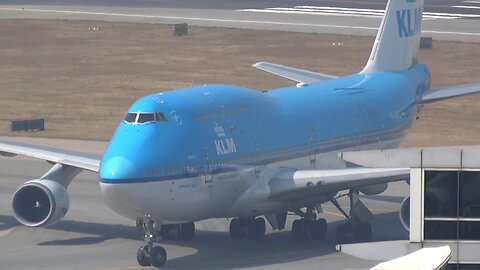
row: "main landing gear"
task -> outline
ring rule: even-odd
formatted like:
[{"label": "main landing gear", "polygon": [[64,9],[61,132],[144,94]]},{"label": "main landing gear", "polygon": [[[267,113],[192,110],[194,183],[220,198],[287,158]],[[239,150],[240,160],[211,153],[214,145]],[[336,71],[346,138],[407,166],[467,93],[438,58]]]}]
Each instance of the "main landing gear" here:
[{"label": "main landing gear", "polygon": [[158,268],[162,267],[165,263],[167,259],[167,255],[165,249],[160,246],[154,246],[154,242],[156,235],[156,231],[154,227],[154,222],[149,215],[143,218],[137,218],[137,227],[142,228],[145,233],[143,237],[144,243],[137,251],[137,259],[138,263],[142,266],[153,266]]},{"label": "main landing gear", "polygon": [[243,238],[246,236],[251,239],[260,239],[264,237],[266,228],[265,221],[262,217],[255,218],[236,218],[231,220],[229,232],[232,239],[238,239]]},{"label": "main landing gear", "polygon": [[299,240],[305,240],[310,238],[313,239],[320,239],[326,236],[327,232],[327,223],[325,219],[321,218],[317,219],[314,208],[312,207],[307,207],[305,214],[299,210],[295,213],[302,217],[301,219],[298,219],[293,222],[291,232],[294,239]]},{"label": "main landing gear", "polygon": [[348,194],[350,201],[350,214],[348,214],[344,211],[340,205],[337,200],[340,197],[334,198],[332,195],[329,199],[335,206],[347,219],[347,223],[342,224],[338,225],[336,233],[337,242],[341,244],[350,243],[354,243],[369,242],[372,240],[373,232],[371,224],[369,222],[373,217],[372,213],[368,209],[359,199],[359,192],[356,190],[350,190]]}]

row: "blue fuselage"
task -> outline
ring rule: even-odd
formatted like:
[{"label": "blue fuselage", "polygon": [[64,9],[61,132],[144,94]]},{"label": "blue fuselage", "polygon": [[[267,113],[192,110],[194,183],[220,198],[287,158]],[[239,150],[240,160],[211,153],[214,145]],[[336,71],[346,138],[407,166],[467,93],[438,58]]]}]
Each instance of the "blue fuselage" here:
[{"label": "blue fuselage", "polygon": [[245,166],[268,164],[278,161],[344,149],[356,149],[379,142],[404,138],[418,112],[417,101],[427,87],[431,78],[426,65],[418,64],[405,72],[382,72],[367,74],[356,74],[342,78],[299,87],[289,87],[263,92],[226,85],[207,85],[155,94],[141,98],[130,107],[129,113],[162,113],[167,120],[142,123],[122,122],[117,129],[102,159],[100,171],[100,181],[107,183],[126,183],[158,181],[185,178],[236,170]]}]

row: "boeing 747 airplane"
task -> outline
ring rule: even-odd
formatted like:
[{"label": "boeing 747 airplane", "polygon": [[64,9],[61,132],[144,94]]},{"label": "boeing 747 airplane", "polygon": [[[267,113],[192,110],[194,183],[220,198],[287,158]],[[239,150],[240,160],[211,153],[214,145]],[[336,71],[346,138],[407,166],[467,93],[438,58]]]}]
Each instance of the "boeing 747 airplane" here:
[{"label": "boeing 747 airplane", "polygon": [[[7,156],[24,155],[49,161],[54,166],[40,178],[24,183],[14,194],[12,204],[15,217],[20,223],[31,227],[52,225],[64,217],[69,207],[68,185],[81,170],[98,172],[100,185],[105,201],[113,211],[136,222],[145,231],[144,242],[136,254],[140,265],[161,267],[167,260],[165,249],[155,244],[155,240],[175,237],[193,239],[195,232],[194,222],[211,218],[231,218],[230,233],[232,238],[261,238],[265,233],[266,221],[275,229],[284,229],[287,213],[299,215],[291,227],[294,238],[322,238],[327,232],[327,221],[320,217],[323,202],[332,202],[346,218],[348,222],[339,226],[336,233],[339,242],[355,242],[370,241],[372,237],[371,213],[359,199],[359,194],[379,194],[386,190],[389,182],[409,179],[409,168],[365,168],[346,163],[337,154],[343,151],[398,148],[424,104],[480,91],[480,84],[461,85],[442,89],[430,90],[430,73],[427,66],[417,62],[424,0],[389,0],[369,61],[361,72],[340,78],[324,74],[263,62],[257,63],[255,67],[297,82],[294,86],[262,92],[228,85],[206,85],[149,95],[140,99],[133,104],[118,127],[102,157],[93,158],[89,155],[62,150],[6,142],[0,143],[0,154]],[[337,193],[347,191],[350,199],[350,212],[344,211],[337,201]]]}]

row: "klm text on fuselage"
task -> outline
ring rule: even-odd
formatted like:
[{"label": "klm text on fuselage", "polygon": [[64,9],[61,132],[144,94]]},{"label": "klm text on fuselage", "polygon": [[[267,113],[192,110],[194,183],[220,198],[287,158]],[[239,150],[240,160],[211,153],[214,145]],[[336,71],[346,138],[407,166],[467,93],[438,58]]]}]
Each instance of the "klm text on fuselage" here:
[{"label": "klm text on fuselage", "polygon": [[416,9],[411,9],[397,10],[396,13],[398,27],[399,33],[400,38],[413,36],[418,35],[421,31],[422,15],[423,11],[422,8],[414,8]]}]

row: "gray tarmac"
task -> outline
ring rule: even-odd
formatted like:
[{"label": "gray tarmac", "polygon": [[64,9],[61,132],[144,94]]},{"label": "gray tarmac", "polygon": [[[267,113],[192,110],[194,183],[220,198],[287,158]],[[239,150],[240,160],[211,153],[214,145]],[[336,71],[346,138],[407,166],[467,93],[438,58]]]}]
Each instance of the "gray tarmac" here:
[{"label": "gray tarmac", "polygon": [[[61,221],[49,228],[29,228],[19,225],[13,216],[11,208],[11,198],[15,190],[24,182],[41,176],[51,165],[43,161],[26,158],[8,158],[0,157],[0,269],[146,269],[136,266],[136,251],[140,245],[141,232],[135,228],[134,222],[123,218],[112,212],[103,201],[100,191],[96,174],[83,171],[68,188],[71,196],[70,209],[66,217]],[[335,227],[344,220],[332,205],[326,204],[324,208],[324,215],[329,223],[329,233],[325,240],[299,242],[293,241],[289,231],[294,216],[288,218],[287,230],[280,232],[268,231],[266,237],[259,241],[245,240],[235,241],[229,239],[227,219],[212,219],[196,223],[197,233],[194,241],[169,241],[160,243],[166,248],[169,258],[164,269],[334,269],[368,269],[378,262],[364,261],[335,251]],[[364,197],[364,202],[376,214],[373,223],[375,241],[408,239],[407,231],[401,226],[397,212],[403,198],[408,192],[408,186],[404,183],[394,183],[383,195]],[[11,140],[59,147],[76,151],[81,150],[99,154],[106,143],[62,140],[13,138]],[[348,205],[346,200],[341,199],[341,205]]]},{"label": "gray tarmac", "polygon": [[[223,0],[209,1],[173,1],[169,0],[153,1],[138,1],[116,0],[90,1],[68,0],[64,1],[48,0],[29,1],[25,0],[0,1],[0,18],[68,19],[73,20],[98,20],[105,21],[170,24],[185,22],[193,25],[253,29],[342,34],[349,35],[374,36],[380,23],[380,17],[326,15],[322,13],[308,14],[296,12],[279,13],[263,12],[269,8],[293,8],[297,6],[333,7],[338,8],[384,10],[386,1],[377,0],[361,1],[300,0],[296,1],[260,1],[256,0],[244,1]],[[424,34],[440,40],[451,40],[469,42],[480,42],[480,2],[456,0],[454,1],[436,0],[427,2],[426,11],[436,13],[460,14],[458,19],[442,18],[424,20]]]}]

